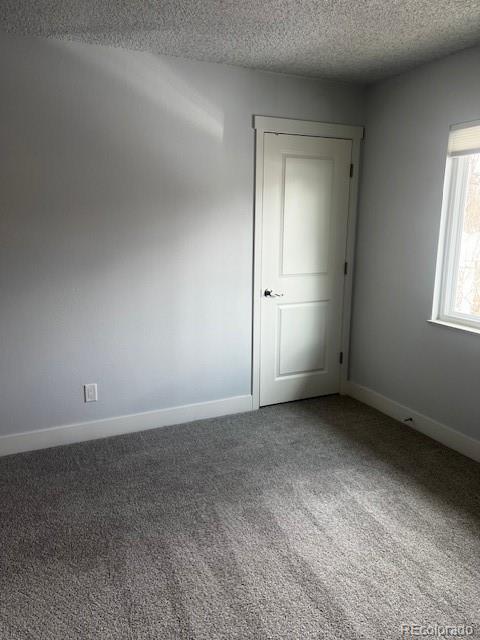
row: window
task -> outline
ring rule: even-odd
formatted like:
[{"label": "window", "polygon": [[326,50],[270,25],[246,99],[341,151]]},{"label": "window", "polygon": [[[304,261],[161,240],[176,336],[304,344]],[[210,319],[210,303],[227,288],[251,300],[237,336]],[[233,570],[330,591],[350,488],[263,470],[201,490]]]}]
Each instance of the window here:
[{"label": "window", "polygon": [[453,126],[450,131],[444,189],[442,219],[437,268],[433,315],[433,320],[480,331],[480,122]]}]

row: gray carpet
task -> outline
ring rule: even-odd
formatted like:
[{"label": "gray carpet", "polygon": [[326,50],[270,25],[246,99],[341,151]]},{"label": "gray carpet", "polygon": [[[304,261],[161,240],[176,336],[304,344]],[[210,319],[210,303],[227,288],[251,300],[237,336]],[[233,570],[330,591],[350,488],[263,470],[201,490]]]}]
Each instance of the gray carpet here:
[{"label": "gray carpet", "polygon": [[258,412],[200,422],[0,459],[0,636],[1,640],[144,639],[373,639],[401,638],[401,623],[474,624],[480,636],[480,466],[349,398],[332,397],[265,408]]}]

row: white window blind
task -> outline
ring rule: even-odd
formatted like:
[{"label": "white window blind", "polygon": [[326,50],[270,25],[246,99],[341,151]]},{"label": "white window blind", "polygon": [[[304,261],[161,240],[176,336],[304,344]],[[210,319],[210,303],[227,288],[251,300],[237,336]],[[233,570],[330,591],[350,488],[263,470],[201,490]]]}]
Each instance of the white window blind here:
[{"label": "white window blind", "polygon": [[459,156],[476,153],[480,153],[480,121],[452,126],[450,130],[448,148],[448,156]]}]

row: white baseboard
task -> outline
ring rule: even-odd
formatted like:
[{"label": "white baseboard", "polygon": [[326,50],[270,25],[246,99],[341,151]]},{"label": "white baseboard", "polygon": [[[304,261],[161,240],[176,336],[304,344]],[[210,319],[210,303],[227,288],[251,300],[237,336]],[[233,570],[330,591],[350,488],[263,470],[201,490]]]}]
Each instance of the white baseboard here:
[{"label": "white baseboard", "polygon": [[[409,408],[373,390],[348,380],[342,392],[370,406],[416,430],[480,463],[480,441],[464,434],[423,414]],[[404,422],[405,418],[413,418],[410,422]]]},{"label": "white baseboard", "polygon": [[197,420],[250,411],[252,410],[252,395],[246,395],[164,409],[103,419],[99,420],[65,425],[15,434],[0,436],[0,456],[69,444],[166,426]]}]

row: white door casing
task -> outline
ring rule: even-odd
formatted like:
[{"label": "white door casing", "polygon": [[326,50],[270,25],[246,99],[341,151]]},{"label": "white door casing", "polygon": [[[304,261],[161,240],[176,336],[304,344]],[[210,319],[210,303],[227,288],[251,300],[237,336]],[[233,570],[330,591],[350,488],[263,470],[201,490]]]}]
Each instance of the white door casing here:
[{"label": "white door casing", "polygon": [[[341,381],[340,354],[348,337],[349,324],[344,312],[349,313],[351,281],[344,273],[345,260],[353,256],[354,208],[357,182],[350,177],[351,162],[358,157],[359,143],[363,132],[362,128],[268,118],[256,118],[257,144],[256,248],[255,255],[254,345],[253,395],[258,404],[264,405],[338,392]],[[278,121],[280,127],[294,132],[278,135],[261,130],[259,140],[258,121],[269,126]],[[270,296],[263,295],[266,289],[273,291]]]}]

